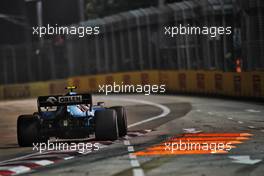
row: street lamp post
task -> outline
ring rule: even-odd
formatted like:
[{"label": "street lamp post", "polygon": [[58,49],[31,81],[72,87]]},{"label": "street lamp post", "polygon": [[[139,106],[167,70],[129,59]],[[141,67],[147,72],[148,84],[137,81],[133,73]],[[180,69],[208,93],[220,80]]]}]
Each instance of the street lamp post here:
[{"label": "street lamp post", "polygon": [[[36,2],[36,6],[37,20],[37,24],[39,27],[43,26],[43,15],[42,4],[42,0],[25,0],[25,2]],[[39,43],[40,41],[40,46],[42,47],[44,43],[44,39],[41,37],[40,36]]]}]

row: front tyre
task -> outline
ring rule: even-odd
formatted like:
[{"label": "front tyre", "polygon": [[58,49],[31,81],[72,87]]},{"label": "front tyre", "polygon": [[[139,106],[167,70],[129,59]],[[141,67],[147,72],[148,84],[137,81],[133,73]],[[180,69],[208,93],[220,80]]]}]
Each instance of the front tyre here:
[{"label": "front tyre", "polygon": [[118,139],[118,130],[117,115],[115,111],[110,109],[105,109],[107,110],[97,111],[95,113],[95,136],[96,140],[103,140],[101,141],[109,140],[113,141]]}]

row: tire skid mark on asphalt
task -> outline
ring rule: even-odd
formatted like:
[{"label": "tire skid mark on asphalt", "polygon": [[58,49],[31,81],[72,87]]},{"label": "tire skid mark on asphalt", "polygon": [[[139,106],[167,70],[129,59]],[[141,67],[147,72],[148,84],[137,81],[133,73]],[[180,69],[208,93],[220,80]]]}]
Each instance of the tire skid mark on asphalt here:
[{"label": "tire skid mark on asphalt", "polygon": [[[82,154],[77,151],[45,151],[47,152],[39,153],[35,153],[16,158],[5,161],[0,162],[0,176],[6,176],[22,174],[32,171],[33,169],[37,169],[43,167],[68,160],[74,159],[74,158],[83,156],[90,153],[88,153]],[[134,137],[142,136],[151,131],[152,130],[140,130],[138,131],[129,131],[127,135],[123,138],[119,140],[126,141]],[[100,149],[108,146],[115,143],[116,142],[110,141],[96,141],[89,141],[91,142],[98,142],[100,145]],[[136,170],[132,172],[138,174],[135,176],[143,176],[140,170]],[[136,166],[140,163],[139,162],[134,161],[130,164]],[[134,158],[131,153],[131,155],[129,155],[133,160]],[[134,152],[134,149],[133,151],[130,152]]]}]

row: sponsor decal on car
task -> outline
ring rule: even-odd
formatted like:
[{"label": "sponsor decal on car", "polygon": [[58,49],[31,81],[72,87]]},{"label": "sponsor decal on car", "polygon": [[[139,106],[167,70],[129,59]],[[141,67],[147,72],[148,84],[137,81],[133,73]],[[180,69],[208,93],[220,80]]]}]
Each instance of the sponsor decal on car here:
[{"label": "sponsor decal on car", "polygon": [[58,97],[58,102],[61,103],[69,103],[82,102],[82,96],[80,95],[76,96],[68,96]]},{"label": "sponsor decal on car", "polygon": [[55,104],[57,101],[58,100],[54,97],[49,97],[46,101],[52,104]]},{"label": "sponsor decal on car", "polygon": [[77,96],[62,96],[57,98],[55,97],[48,97],[48,99],[46,101],[52,104],[58,103],[57,102],[62,104],[82,102],[82,96],[80,95]]}]

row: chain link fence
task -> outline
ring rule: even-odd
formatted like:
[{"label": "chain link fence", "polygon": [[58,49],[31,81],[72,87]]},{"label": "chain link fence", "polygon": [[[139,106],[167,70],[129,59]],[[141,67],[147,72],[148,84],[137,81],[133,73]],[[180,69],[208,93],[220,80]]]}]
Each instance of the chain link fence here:
[{"label": "chain link fence", "polygon": [[[100,26],[100,34],[93,36],[86,36],[82,38],[71,35],[66,36],[63,43],[57,44],[52,41],[46,41],[42,43],[33,43],[32,45],[2,46],[0,49],[0,84],[20,83],[65,78],[70,76],[117,72],[140,70],[161,69],[188,70],[212,70],[235,71],[236,59],[241,59],[243,71],[264,70],[264,1],[258,0],[204,0],[198,1],[193,0],[170,4],[160,8],[154,8],[140,9],[119,14],[100,19],[90,20],[79,25],[86,26]],[[164,35],[164,26],[179,26],[180,24],[194,26],[232,26],[232,35],[225,35],[212,38],[205,35],[178,35],[172,38]]]}]

